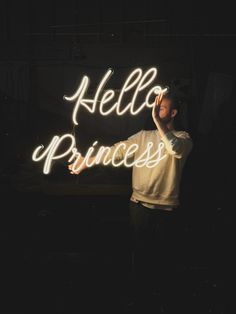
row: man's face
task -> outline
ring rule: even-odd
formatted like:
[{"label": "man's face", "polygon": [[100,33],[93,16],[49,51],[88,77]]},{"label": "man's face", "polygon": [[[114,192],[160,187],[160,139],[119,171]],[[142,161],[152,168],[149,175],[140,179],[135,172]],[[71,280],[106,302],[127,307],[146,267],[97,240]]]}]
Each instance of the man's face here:
[{"label": "man's face", "polygon": [[173,110],[171,108],[171,100],[166,98],[163,98],[161,102],[160,107],[159,115],[162,121],[166,123],[169,123],[171,121],[173,112],[172,112]]}]

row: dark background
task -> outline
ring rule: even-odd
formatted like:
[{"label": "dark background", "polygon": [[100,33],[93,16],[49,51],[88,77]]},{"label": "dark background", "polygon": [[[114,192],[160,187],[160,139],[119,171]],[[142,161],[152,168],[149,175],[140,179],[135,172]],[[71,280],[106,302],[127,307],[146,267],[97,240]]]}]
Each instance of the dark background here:
[{"label": "dark background", "polygon": [[[111,313],[125,313],[125,309],[128,232],[128,203],[131,190],[131,170],[123,168],[99,167],[88,170],[76,178],[68,173],[65,160],[54,165],[51,174],[47,176],[42,174],[42,163],[33,163],[31,157],[33,149],[42,143],[47,144],[54,134],[72,132],[71,116],[73,105],[63,100],[63,95],[72,95],[83,75],[87,74],[91,79],[91,94],[108,67],[114,68],[114,74],[108,85],[118,91],[132,68],[141,67],[145,70],[152,66],[158,67],[157,84],[172,86],[183,99],[184,105],[182,124],[193,138],[194,147],[184,171],[181,191],[179,256],[173,265],[181,275],[182,279],[180,283],[185,301],[182,313],[228,313],[232,292],[228,287],[233,269],[231,259],[233,214],[234,208],[234,186],[230,183],[234,173],[235,105],[234,97],[236,64],[235,59],[235,45],[234,10],[226,5],[203,6],[198,2],[192,3],[145,1],[73,1],[0,1],[0,48],[1,169],[1,284],[4,292],[1,296],[0,313],[61,313],[95,313],[93,308]],[[112,115],[109,119],[97,115],[91,116],[83,110],[80,127],[75,129],[80,146],[84,151],[98,138],[100,144],[110,145],[129,136],[142,129],[151,127],[150,111],[145,110],[136,117]]]}]

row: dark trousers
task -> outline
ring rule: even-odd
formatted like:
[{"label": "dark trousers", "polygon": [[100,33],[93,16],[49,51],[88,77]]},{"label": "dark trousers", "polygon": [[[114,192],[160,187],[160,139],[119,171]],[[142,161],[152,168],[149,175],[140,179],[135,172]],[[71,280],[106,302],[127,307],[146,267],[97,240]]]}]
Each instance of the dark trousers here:
[{"label": "dark trousers", "polygon": [[152,209],[147,208],[140,203],[135,203],[130,200],[129,209],[130,228],[131,236],[132,266],[132,271],[134,275],[137,293],[149,293],[153,290],[159,289],[168,293],[174,292],[176,288],[176,271],[175,264],[177,257],[177,219],[177,210],[171,211]]}]

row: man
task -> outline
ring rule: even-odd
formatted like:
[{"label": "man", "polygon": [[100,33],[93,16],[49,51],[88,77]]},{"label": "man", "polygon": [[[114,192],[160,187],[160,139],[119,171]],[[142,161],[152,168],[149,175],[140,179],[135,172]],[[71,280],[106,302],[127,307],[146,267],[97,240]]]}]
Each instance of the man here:
[{"label": "man", "polygon": [[[133,237],[132,246],[133,253],[132,258],[133,271],[135,272],[139,291],[146,292],[151,289],[152,282],[159,282],[163,288],[169,288],[172,283],[172,273],[174,253],[175,225],[176,210],[179,205],[179,189],[182,171],[187,157],[191,150],[192,146],[192,141],[188,133],[181,131],[175,131],[174,122],[179,110],[178,105],[178,100],[170,93],[165,94],[160,94],[156,99],[152,112],[152,117],[156,126],[156,130],[146,131],[143,130],[131,136],[124,142],[126,149],[131,145],[135,143],[139,145],[139,149],[131,157],[135,159],[139,157],[145,149],[147,142],[153,142],[153,154],[160,143],[164,143],[164,153],[166,156],[153,168],[145,166],[141,167],[133,166],[132,183],[133,192],[130,199],[130,223]],[[125,151],[124,146],[120,145],[116,157],[119,161],[124,157]],[[69,168],[72,174],[78,174],[87,167],[85,163],[81,169],[77,172],[72,170],[72,164]],[[111,156],[115,149],[120,142],[113,145],[110,152]],[[80,159],[77,166],[84,160]],[[90,163],[96,157],[91,157]]]}]

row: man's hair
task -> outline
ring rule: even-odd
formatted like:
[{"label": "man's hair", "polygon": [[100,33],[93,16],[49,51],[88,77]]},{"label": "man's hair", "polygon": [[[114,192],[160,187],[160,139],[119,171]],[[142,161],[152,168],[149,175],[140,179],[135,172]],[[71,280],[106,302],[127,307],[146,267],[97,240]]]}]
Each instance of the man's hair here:
[{"label": "man's hair", "polygon": [[181,100],[176,94],[169,92],[165,94],[164,94],[162,99],[167,99],[171,101],[171,109],[176,109],[178,112],[179,113],[182,101]]}]

